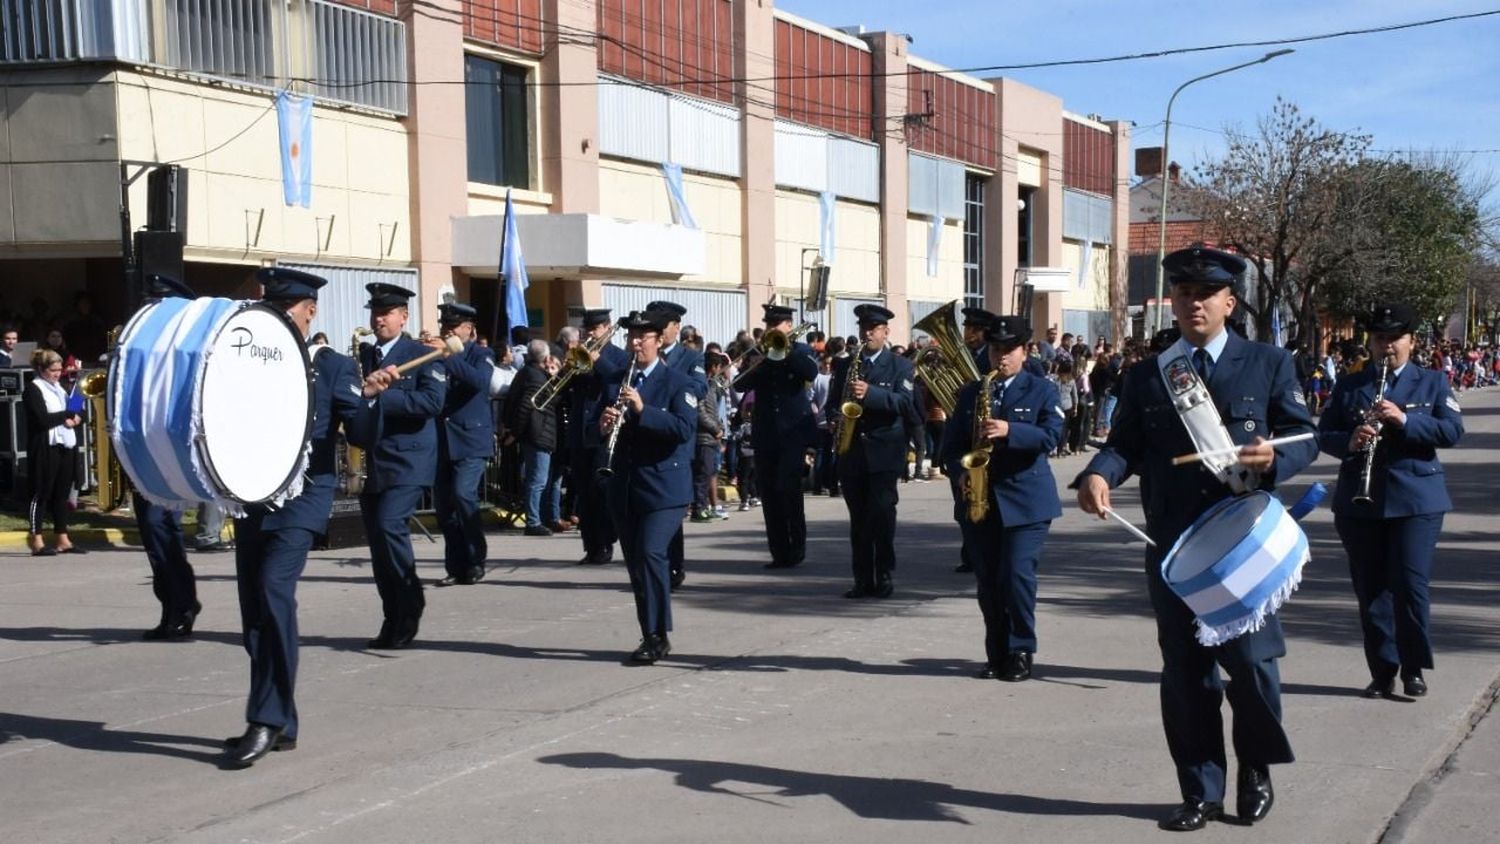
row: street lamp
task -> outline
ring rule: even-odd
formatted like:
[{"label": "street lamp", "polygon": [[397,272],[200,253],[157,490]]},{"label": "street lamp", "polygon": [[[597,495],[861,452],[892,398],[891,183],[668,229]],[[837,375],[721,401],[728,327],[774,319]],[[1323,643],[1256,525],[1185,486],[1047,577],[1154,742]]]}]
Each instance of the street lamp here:
[{"label": "street lamp", "polygon": [[1232,66],[1193,78],[1179,85],[1169,99],[1163,129],[1161,177],[1161,191],[1159,215],[1159,242],[1156,269],[1156,299],[1157,307],[1154,331],[1160,331],[1163,326],[1164,269],[1162,263],[1165,257],[1168,198],[1170,181],[1169,170],[1170,165],[1169,146],[1170,123],[1172,108],[1176,98],[1185,88],[1197,82],[1270,61],[1278,57],[1292,53],[1293,49],[1283,49],[1270,52],[1257,59]]}]

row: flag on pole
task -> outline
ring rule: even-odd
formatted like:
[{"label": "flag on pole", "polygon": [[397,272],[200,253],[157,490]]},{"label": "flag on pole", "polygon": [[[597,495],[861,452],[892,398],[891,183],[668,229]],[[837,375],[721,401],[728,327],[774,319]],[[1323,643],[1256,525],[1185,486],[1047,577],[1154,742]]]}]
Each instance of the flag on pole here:
[{"label": "flag on pole", "polygon": [[498,268],[502,294],[502,305],[497,310],[496,329],[493,343],[497,346],[509,344],[509,332],[513,327],[529,325],[524,292],[529,286],[524,257],[519,239],[510,189],[507,190],[502,241]]},{"label": "flag on pole", "polygon": [[1270,326],[1272,337],[1272,343],[1277,346],[1283,346],[1283,332],[1280,303],[1274,303],[1272,307]]},{"label": "flag on pole", "polygon": [[313,115],[313,99],[281,91],[276,96],[275,105],[277,110],[283,181],[284,203],[288,206],[310,207],[312,182],[312,154],[311,150]]}]

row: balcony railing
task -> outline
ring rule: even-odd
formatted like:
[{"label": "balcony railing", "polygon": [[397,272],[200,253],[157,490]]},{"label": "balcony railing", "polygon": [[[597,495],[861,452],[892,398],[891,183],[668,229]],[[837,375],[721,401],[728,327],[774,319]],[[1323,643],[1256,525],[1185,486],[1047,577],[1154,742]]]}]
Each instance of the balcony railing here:
[{"label": "balcony railing", "polygon": [[0,0],[0,65],[112,61],[156,66],[276,90],[292,81],[294,90],[307,90],[321,98],[402,114],[407,110],[405,31],[402,22],[323,0],[290,0],[283,16],[280,5],[262,0]]}]

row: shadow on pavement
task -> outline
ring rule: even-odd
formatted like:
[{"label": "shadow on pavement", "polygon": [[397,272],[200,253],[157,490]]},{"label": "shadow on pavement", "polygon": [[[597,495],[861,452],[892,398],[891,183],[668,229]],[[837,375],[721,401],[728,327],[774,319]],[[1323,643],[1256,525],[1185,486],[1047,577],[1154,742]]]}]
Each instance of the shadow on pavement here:
[{"label": "shadow on pavement", "polygon": [[[200,737],[110,729],[102,722],[32,716],[18,713],[0,712],[0,745],[27,740],[46,741],[78,749],[117,753],[136,753],[168,756],[203,762],[216,762],[220,756],[220,742]],[[215,748],[212,752],[186,749],[180,745]]]}]

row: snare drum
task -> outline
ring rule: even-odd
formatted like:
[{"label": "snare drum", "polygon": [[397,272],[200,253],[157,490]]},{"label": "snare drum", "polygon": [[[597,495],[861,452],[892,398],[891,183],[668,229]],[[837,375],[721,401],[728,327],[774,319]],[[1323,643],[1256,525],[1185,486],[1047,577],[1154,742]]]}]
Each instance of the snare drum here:
[{"label": "snare drum", "polygon": [[232,514],[242,513],[245,504],[284,500],[299,494],[306,465],[306,448],[312,422],[312,385],[309,355],[298,331],[282,312],[262,304],[218,298],[168,298],[146,304],[126,324],[110,366],[107,410],[112,443],[121,463],[140,492],[154,502],[178,511],[209,502]]},{"label": "snare drum", "polygon": [[1218,502],[1202,514],[1179,538],[1160,565],[1164,580],[1197,616],[1197,641],[1207,646],[1219,645],[1242,634],[1259,629],[1299,585],[1302,569],[1309,558],[1308,541],[1302,529],[1277,498],[1264,490]]}]

